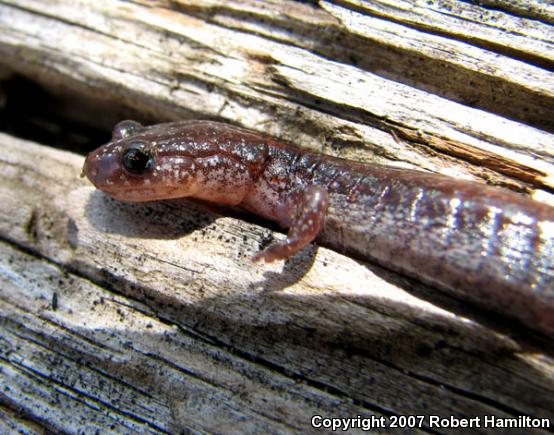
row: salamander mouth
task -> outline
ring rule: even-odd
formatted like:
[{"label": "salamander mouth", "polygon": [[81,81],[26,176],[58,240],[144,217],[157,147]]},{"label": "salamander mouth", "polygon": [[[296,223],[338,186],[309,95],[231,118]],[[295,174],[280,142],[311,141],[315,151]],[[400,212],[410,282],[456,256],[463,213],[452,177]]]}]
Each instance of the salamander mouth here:
[{"label": "salamander mouth", "polygon": [[177,187],[171,188],[167,186],[142,186],[130,185],[126,186],[110,184],[103,184],[99,183],[94,185],[113,199],[125,202],[146,202],[163,200],[181,198],[187,196],[183,191],[183,190]]}]

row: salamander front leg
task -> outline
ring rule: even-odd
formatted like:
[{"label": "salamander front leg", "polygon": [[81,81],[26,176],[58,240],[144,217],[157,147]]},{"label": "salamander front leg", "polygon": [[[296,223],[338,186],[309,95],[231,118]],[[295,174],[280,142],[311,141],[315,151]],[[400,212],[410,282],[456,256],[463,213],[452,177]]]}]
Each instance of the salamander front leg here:
[{"label": "salamander front leg", "polygon": [[326,212],[329,204],[329,195],[325,189],[316,185],[311,185],[300,193],[299,204],[296,210],[295,217],[289,229],[287,237],[284,241],[273,244],[253,257],[253,261],[262,260],[266,262],[271,262],[275,260],[285,259],[302,249],[316,238],[322,229]]}]

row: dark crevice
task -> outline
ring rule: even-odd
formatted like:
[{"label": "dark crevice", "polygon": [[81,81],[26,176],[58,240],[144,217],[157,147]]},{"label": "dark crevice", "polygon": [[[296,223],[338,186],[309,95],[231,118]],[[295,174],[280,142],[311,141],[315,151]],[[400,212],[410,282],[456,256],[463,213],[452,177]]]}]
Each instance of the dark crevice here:
[{"label": "dark crevice", "polygon": [[[0,92],[4,95],[0,102],[0,131],[21,138],[65,150],[69,150],[83,154],[87,152],[110,139],[109,131],[103,129],[86,120],[86,111],[90,110],[85,101],[73,100],[52,94],[34,82],[22,76],[15,75],[4,81],[0,82]],[[90,117],[94,116],[91,111]]]}]

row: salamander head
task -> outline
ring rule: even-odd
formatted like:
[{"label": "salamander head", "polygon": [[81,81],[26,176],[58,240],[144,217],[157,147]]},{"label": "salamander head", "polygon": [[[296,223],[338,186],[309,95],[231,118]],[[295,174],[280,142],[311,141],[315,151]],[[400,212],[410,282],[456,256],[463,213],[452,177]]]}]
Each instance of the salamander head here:
[{"label": "salamander head", "polygon": [[96,187],[115,199],[132,202],[138,202],[189,196],[194,195],[197,188],[194,179],[194,157],[182,152],[154,129],[145,127],[134,121],[122,121],[115,126],[113,130],[112,141],[90,153],[86,158],[81,175],[87,177]]}]

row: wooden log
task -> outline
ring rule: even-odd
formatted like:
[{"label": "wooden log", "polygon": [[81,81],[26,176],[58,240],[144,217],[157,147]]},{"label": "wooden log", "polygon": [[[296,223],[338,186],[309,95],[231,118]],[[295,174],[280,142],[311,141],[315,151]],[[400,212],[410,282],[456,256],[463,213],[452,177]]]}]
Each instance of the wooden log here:
[{"label": "wooden log", "polygon": [[[441,433],[452,429],[432,426],[430,417],[482,418],[476,433],[488,433],[483,417],[514,418],[520,415],[552,419],[554,379],[551,344],[512,324],[396,274],[315,246],[283,264],[253,265],[249,260],[270,238],[283,236],[259,225],[206,210],[186,201],[131,205],[112,201],[79,176],[83,157],[0,134],[0,278],[1,348],[0,407],[3,432],[171,432],[192,431],[289,433],[312,429],[311,417],[384,417],[389,425],[399,416],[423,416],[415,431]],[[133,2],[99,0],[95,2],[10,0],[0,3],[0,52],[6,69],[31,77],[59,95],[71,94],[75,105],[84,98],[113,108],[115,103],[131,106],[145,119],[207,118],[225,120],[276,135],[304,147],[359,160],[430,170],[511,187],[548,203],[553,182],[552,76],[544,67],[552,62],[549,13],[536,1],[525,15],[515,2],[477,19],[484,6],[463,4],[445,27],[431,6],[408,10],[400,0],[392,11],[381,2],[321,2],[316,6],[292,2],[217,1]],[[113,123],[122,111],[73,110],[70,116],[101,126]],[[512,45],[502,29],[519,32]]]}]

